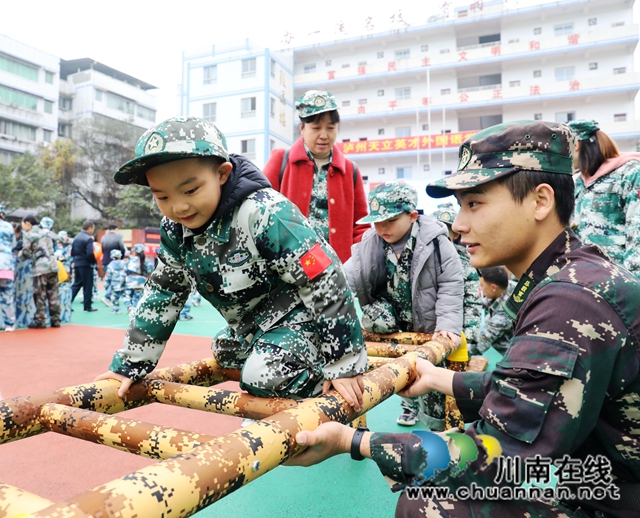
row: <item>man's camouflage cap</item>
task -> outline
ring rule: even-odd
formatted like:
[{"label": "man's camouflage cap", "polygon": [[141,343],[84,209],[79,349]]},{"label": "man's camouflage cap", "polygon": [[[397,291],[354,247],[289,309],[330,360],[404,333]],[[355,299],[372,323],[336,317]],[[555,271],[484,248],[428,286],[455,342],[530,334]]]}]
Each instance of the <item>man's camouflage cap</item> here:
[{"label": "man's camouflage cap", "polygon": [[452,225],[457,215],[457,211],[452,203],[447,203],[438,204],[436,211],[433,212],[432,217],[450,226]]},{"label": "man's camouflage cap", "polygon": [[522,170],[529,170],[571,175],[574,143],[574,134],[565,123],[534,121],[519,121],[492,126],[471,136],[460,146],[457,172],[430,183],[425,189],[430,196],[436,198],[452,195],[454,191],[474,187]]},{"label": "man's camouflage cap", "polygon": [[116,182],[124,185],[134,183],[147,186],[146,172],[157,165],[181,159],[208,156],[218,156],[227,161],[229,157],[225,137],[215,124],[196,117],[173,117],[162,122],[146,131],[138,140],[135,151],[136,157],[120,167],[113,177]]},{"label": "man's camouflage cap", "polygon": [[589,139],[592,135],[600,129],[597,124],[596,120],[579,120],[575,121],[571,121],[567,123],[570,128],[574,132],[576,140],[580,141]]},{"label": "man's camouflage cap", "polygon": [[322,113],[339,109],[338,108],[335,99],[331,93],[324,91],[314,90],[310,90],[298,98],[296,102],[296,107],[299,118],[304,118],[316,115]]},{"label": "man's camouflage cap", "polygon": [[381,222],[390,219],[403,213],[415,210],[417,204],[418,196],[416,190],[412,187],[404,182],[388,182],[378,185],[368,195],[370,213],[356,222],[358,224]]}]

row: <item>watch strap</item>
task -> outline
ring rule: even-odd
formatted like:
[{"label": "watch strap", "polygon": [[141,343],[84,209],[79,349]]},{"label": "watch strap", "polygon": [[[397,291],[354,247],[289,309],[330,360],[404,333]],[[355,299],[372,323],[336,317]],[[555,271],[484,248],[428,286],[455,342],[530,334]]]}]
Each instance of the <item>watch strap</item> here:
[{"label": "watch strap", "polygon": [[360,452],[360,447],[361,443],[364,433],[369,431],[369,429],[365,427],[358,427],[355,431],[352,438],[350,452],[352,460],[362,461],[364,458]]}]

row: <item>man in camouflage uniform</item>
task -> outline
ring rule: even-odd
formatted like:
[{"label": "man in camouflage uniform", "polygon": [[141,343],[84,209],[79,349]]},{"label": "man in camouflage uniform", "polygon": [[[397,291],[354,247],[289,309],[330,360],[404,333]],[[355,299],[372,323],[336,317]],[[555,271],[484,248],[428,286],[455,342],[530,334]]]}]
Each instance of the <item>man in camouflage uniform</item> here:
[{"label": "man in camouflage uniform", "polygon": [[[506,355],[493,372],[450,372],[421,359],[416,363],[417,381],[401,394],[412,396],[433,389],[453,395],[467,422],[476,419],[463,434],[359,434],[337,423],[322,424],[316,431],[298,433],[297,442],[311,447],[293,462],[307,466],[335,453],[352,452],[373,458],[383,473],[397,482],[395,489],[417,484],[451,488],[514,485],[514,474],[521,474],[514,461],[553,462],[551,472],[563,465],[586,475],[563,481],[576,494],[576,486],[592,488],[600,482],[613,489],[602,498],[562,498],[557,502],[534,500],[409,499],[405,491],[400,498],[396,516],[463,517],[636,517],[640,515],[640,316],[640,283],[628,272],[611,261],[598,247],[582,245],[569,227],[573,206],[571,168],[574,135],[565,124],[536,121],[522,121],[489,127],[466,140],[461,147],[458,172],[430,184],[426,191],[433,197],[455,194],[462,206],[453,226],[469,249],[472,264],[479,268],[502,264],[521,279],[505,308],[515,320],[514,336]],[[597,461],[601,468],[586,472]]]},{"label": "man in camouflage uniform", "polygon": [[444,203],[438,205],[436,211],[431,215],[436,219],[447,225],[450,239],[454,245],[462,263],[464,280],[463,325],[463,329],[467,342],[469,354],[481,354],[477,347],[479,339],[480,328],[482,312],[482,304],[480,296],[480,286],[478,273],[476,269],[471,266],[470,258],[465,246],[460,244],[460,234],[453,231],[451,227],[457,213],[452,203]]},{"label": "man in camouflage uniform", "polygon": [[22,225],[25,232],[22,256],[26,258],[33,258],[33,294],[36,310],[34,317],[34,323],[27,326],[31,328],[46,328],[46,310],[48,301],[51,320],[51,327],[60,327],[61,322],[58,286],[58,267],[52,240],[48,235],[49,231],[41,228],[34,216],[26,216],[23,220]]},{"label": "man in camouflage uniform", "polygon": [[0,330],[11,331],[15,330],[15,292],[14,279],[15,259],[12,253],[12,249],[16,246],[16,240],[12,224],[4,221],[5,215],[4,205],[0,205]]},{"label": "man in camouflage uniform", "polygon": [[[600,130],[595,121],[578,120],[568,123],[576,136],[576,159],[573,166],[579,167],[580,172],[574,176],[576,205],[573,224],[577,235],[584,243],[598,245],[616,262],[640,279],[640,153],[619,153],[612,140]],[[603,155],[601,141],[610,142],[614,149],[605,149],[607,155]],[[578,160],[579,156],[583,157],[583,161]]]},{"label": "man in camouflage uniform", "polygon": [[[418,198],[416,190],[404,182],[388,182],[378,186],[369,193],[370,214],[356,223],[374,223],[374,228],[365,233],[361,242],[352,246],[352,258],[345,264],[350,286],[359,298],[363,312],[362,325],[368,331],[385,334],[405,331],[441,334],[460,341],[462,318],[462,291],[463,287],[461,265],[454,248],[447,238],[446,228],[429,216],[419,216],[416,207]],[[421,398],[402,398],[402,413],[396,423],[406,426],[414,425],[417,418],[431,430],[444,430],[444,396],[434,393]]]},{"label": "man in camouflage uniform", "polygon": [[477,351],[480,355],[492,347],[504,357],[513,335],[513,320],[504,309],[504,305],[510,297],[513,290],[510,288],[509,275],[503,266],[478,269],[482,289],[487,301],[487,306],[483,313],[482,323],[480,330]]},{"label": "man in camouflage uniform", "polygon": [[[121,349],[115,353],[110,371],[97,379],[115,378],[123,382],[119,393],[125,393],[130,384],[153,370],[194,286],[219,311],[228,324],[217,335],[212,344],[213,354],[223,367],[242,369],[240,386],[254,395],[270,397],[309,397],[328,389],[331,384],[357,409],[362,403],[362,379],[367,361],[362,333],[342,266],[332,249],[316,234],[296,207],[283,196],[270,188],[268,180],[252,163],[241,156],[228,154],[225,138],[215,125],[194,117],[167,119],[141,136],[136,147],[136,158],[121,167],[115,176],[116,183],[149,185],[163,214],[158,265],[150,277]],[[171,182],[182,182],[179,189]]]}]

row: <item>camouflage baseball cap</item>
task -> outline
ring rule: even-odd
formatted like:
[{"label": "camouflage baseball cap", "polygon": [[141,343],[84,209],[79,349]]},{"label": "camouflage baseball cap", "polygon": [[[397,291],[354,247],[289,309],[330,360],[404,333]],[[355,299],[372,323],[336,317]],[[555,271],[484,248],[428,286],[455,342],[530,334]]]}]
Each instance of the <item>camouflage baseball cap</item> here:
[{"label": "camouflage baseball cap", "polygon": [[215,124],[196,117],[174,117],[164,121],[149,129],[139,139],[135,148],[136,157],[120,167],[113,177],[116,182],[124,185],[134,183],[142,185],[148,185],[145,173],[151,168],[161,164],[181,159],[208,156],[218,156],[228,161],[228,155],[226,139]]},{"label": "camouflage baseball cap", "polygon": [[571,129],[574,132],[576,140],[580,141],[589,139],[592,135],[600,129],[597,124],[596,120],[578,120],[568,122],[567,124]]},{"label": "camouflage baseball cap", "polygon": [[430,197],[439,198],[451,195],[457,190],[474,187],[521,170],[532,170],[571,175],[574,144],[574,134],[565,123],[534,121],[526,120],[496,125],[481,131],[470,137],[461,145],[459,152],[459,162],[456,173],[443,177],[431,183],[425,188]]},{"label": "camouflage baseball cap", "polygon": [[405,212],[410,212],[416,209],[418,197],[416,190],[414,188],[402,181],[390,182],[383,183],[377,186],[368,195],[370,213],[356,222],[357,224],[374,223],[385,221]]},{"label": "camouflage baseball cap", "polygon": [[40,221],[40,227],[47,230],[52,228],[54,224],[54,220],[52,218],[48,217],[43,217]]},{"label": "camouflage baseball cap", "polygon": [[335,99],[331,93],[325,91],[315,90],[310,90],[298,98],[296,102],[296,107],[299,118],[304,118],[316,115],[322,113],[339,109],[338,108]]},{"label": "camouflage baseball cap", "polygon": [[110,258],[113,259],[118,259],[122,257],[122,253],[121,250],[117,249],[114,249],[110,251]]},{"label": "camouflage baseball cap", "polygon": [[141,253],[145,251],[145,247],[143,244],[139,243],[133,246],[132,251],[136,253]]},{"label": "camouflage baseball cap", "polygon": [[433,212],[432,217],[450,226],[452,225],[456,217],[458,212],[452,203],[447,202],[438,205],[436,211]]}]

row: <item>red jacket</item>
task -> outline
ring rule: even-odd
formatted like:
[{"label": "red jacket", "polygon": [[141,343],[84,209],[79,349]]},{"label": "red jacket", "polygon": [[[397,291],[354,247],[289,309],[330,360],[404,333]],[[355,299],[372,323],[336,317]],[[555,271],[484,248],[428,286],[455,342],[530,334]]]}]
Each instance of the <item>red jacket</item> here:
[{"label": "red jacket", "polygon": [[[351,245],[360,242],[362,235],[371,225],[356,225],[355,222],[368,214],[368,208],[362,178],[359,171],[356,171],[356,177],[354,182],[354,164],[334,145],[332,153],[332,161],[329,167],[327,176],[329,227],[329,242],[343,263],[351,257]],[[302,136],[290,150],[287,164],[280,185],[280,173],[285,150],[281,149],[274,150],[264,168],[264,173],[271,183],[273,188],[286,196],[298,207],[305,217],[308,217],[315,169],[314,164],[306,154]]]}]

